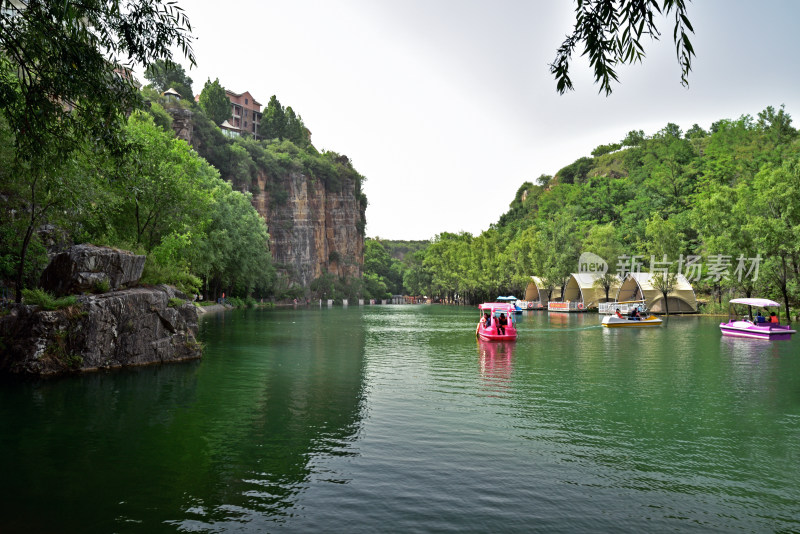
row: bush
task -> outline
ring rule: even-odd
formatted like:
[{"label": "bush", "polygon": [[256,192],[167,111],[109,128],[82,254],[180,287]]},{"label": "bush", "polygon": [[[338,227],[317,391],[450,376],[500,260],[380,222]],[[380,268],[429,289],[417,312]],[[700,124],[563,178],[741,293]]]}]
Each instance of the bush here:
[{"label": "bush", "polygon": [[192,294],[199,293],[202,282],[198,277],[190,273],[185,265],[165,265],[153,260],[148,256],[143,272],[140,283],[150,285],[157,285],[162,284],[173,285],[181,291],[187,294]]},{"label": "bush", "polygon": [[181,307],[186,302],[184,299],[176,298],[170,298],[168,302],[168,307],[177,308]]},{"label": "bush", "polygon": [[105,278],[94,283],[93,288],[93,292],[97,294],[105,293],[110,291],[110,284],[109,279]]},{"label": "bush", "polygon": [[231,297],[226,299],[227,304],[228,304],[236,308],[244,308],[247,306],[246,305],[245,301],[238,297]]},{"label": "bush", "polygon": [[77,305],[77,301],[76,297],[71,295],[57,299],[50,293],[42,289],[37,288],[35,289],[23,289],[22,293],[25,304],[38,306],[45,310],[58,310]]},{"label": "bush", "polygon": [[715,315],[727,315],[729,312],[729,306],[728,299],[725,299],[721,304],[716,300],[712,298],[708,301],[704,303],[699,306],[698,310],[700,314]]}]

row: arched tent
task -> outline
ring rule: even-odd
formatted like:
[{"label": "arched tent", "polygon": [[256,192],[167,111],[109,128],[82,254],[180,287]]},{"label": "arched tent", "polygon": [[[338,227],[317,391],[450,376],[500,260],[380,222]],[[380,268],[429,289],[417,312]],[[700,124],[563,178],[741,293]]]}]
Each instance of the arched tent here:
[{"label": "arched tent", "polygon": [[[540,277],[531,276],[531,280],[526,289],[524,301],[535,302],[539,302],[546,309],[549,301],[547,288]],[[561,289],[557,287],[553,291],[552,296],[553,300],[558,300],[560,297]]]},{"label": "arched tent", "polygon": [[[617,302],[644,300],[647,308],[654,313],[666,313],[667,309],[662,293],[654,286],[652,281],[653,273],[643,273],[628,273],[617,294]],[[693,288],[683,274],[678,274],[675,289],[667,295],[669,313],[697,313],[697,303]]]},{"label": "arched tent", "polygon": [[[606,302],[605,290],[600,286],[596,284],[597,280],[602,276],[598,273],[572,273],[569,278],[565,288],[563,300],[566,301],[582,303],[585,309],[596,308],[600,302]],[[609,301],[613,299],[620,287],[620,282],[617,276],[613,275],[615,281],[609,291]]]}]

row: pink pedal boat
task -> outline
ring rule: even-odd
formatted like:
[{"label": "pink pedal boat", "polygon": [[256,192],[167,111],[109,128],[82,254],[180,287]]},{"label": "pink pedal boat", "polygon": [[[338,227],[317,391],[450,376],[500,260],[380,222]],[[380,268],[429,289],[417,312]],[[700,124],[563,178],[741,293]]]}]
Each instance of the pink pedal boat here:
[{"label": "pink pedal boat", "polygon": [[[751,308],[767,308],[776,307],[780,312],[780,304],[772,300],[760,298],[738,298],[730,300],[730,306],[729,322],[720,324],[722,335],[728,336],[775,340],[789,340],[795,332],[789,325],[780,325],[778,316],[774,312],[767,316],[762,316],[760,312],[754,319]],[[748,305],[748,313],[736,315],[735,310],[735,305]]]},{"label": "pink pedal boat", "polygon": [[[476,334],[481,340],[488,341],[515,341],[517,336],[517,332],[514,321],[515,306],[512,304],[494,302],[479,304],[479,309],[481,313],[481,319],[476,329]],[[503,317],[507,323],[503,332],[498,330],[498,323]],[[488,315],[488,321],[485,320]]]}]

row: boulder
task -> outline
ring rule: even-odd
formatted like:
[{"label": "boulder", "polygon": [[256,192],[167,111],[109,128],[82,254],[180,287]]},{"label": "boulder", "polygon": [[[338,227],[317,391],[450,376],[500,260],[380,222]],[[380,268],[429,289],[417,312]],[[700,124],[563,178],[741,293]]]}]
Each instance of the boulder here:
[{"label": "boulder", "polygon": [[36,306],[14,305],[9,313],[0,318],[0,372],[16,374],[45,375],[171,362],[195,359],[201,357],[201,345],[197,342],[198,316],[196,309],[188,297],[170,286],[159,286],[154,288],[135,288],[95,295],[79,295],[76,306],[56,311],[43,311]]},{"label": "boulder", "polygon": [[115,289],[134,285],[139,282],[147,256],[134,254],[126,251],[87,244],[71,246],[67,251],[58,254],[54,257],[41,276],[40,285],[46,290],[59,296],[102,290]]}]

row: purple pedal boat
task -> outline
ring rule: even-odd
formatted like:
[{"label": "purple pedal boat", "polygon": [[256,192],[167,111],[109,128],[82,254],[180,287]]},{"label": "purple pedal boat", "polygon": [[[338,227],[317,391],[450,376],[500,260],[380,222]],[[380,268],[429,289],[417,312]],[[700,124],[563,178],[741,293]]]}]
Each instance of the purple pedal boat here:
[{"label": "purple pedal boat", "polygon": [[[753,317],[753,307],[766,309],[775,307],[779,314],[780,304],[772,300],[760,298],[738,298],[730,300],[730,306],[729,322],[719,324],[723,336],[728,336],[775,340],[789,340],[795,332],[789,325],[781,325],[779,316],[773,312],[768,315],[761,315],[759,310],[757,317]],[[748,312],[744,314],[735,314],[735,305],[748,305]]]}]

